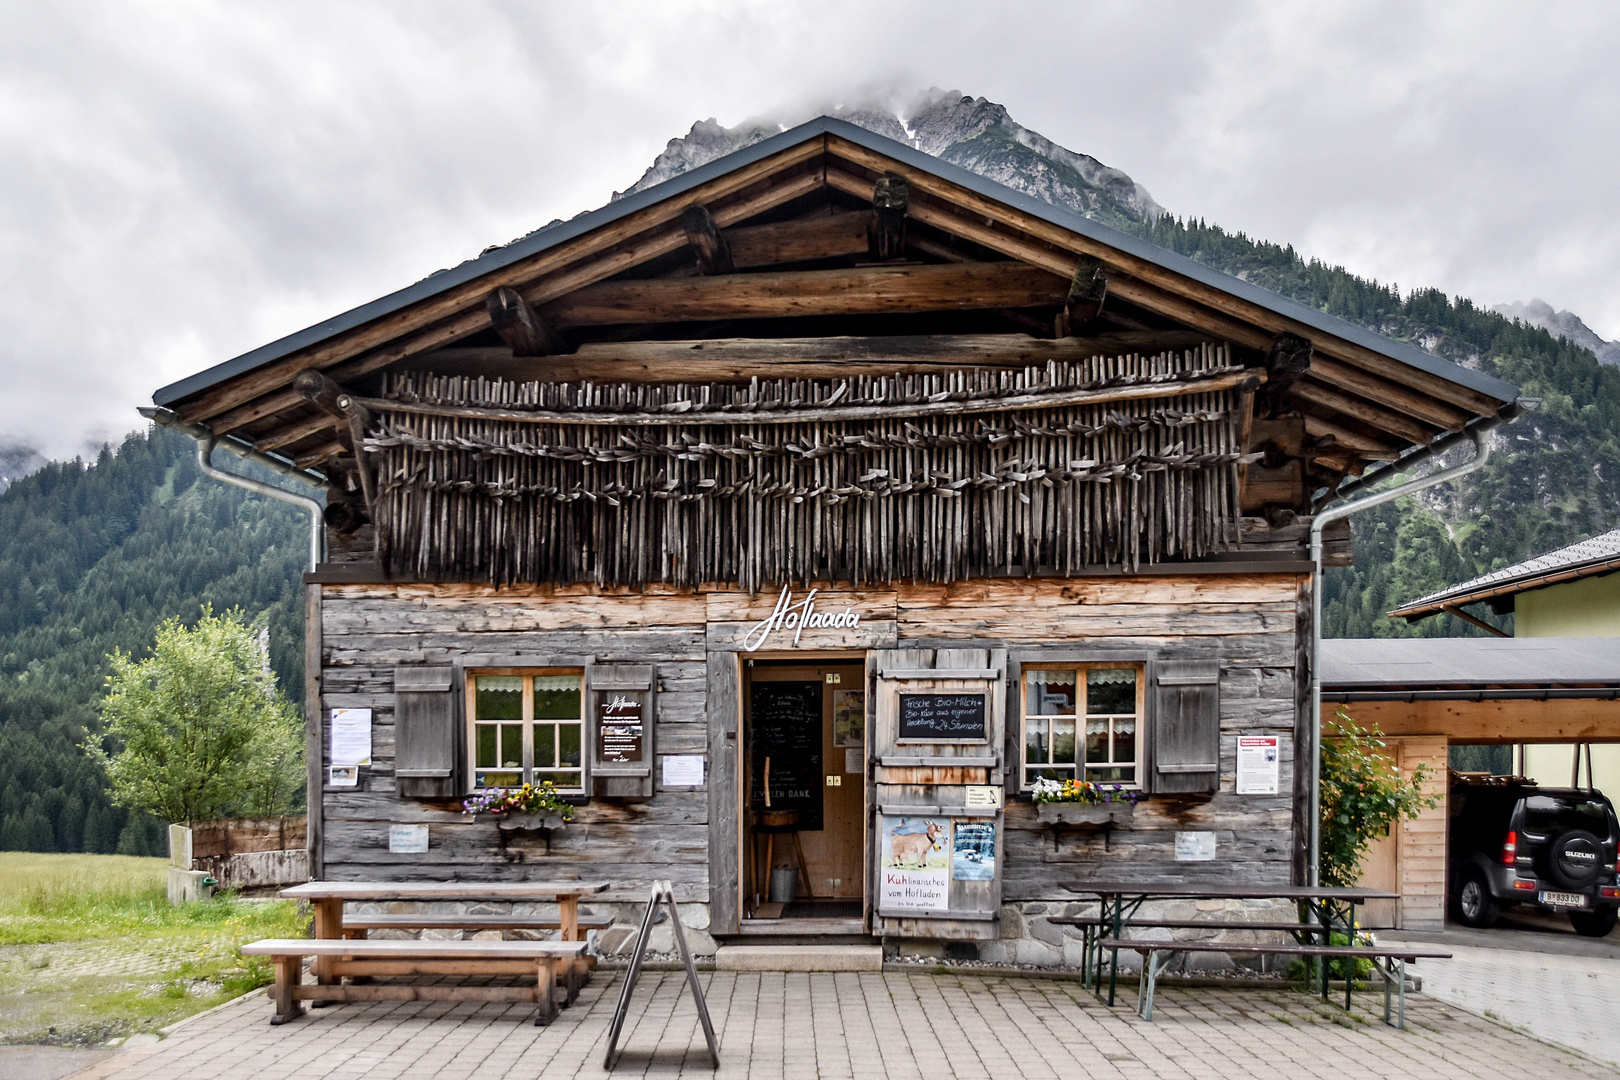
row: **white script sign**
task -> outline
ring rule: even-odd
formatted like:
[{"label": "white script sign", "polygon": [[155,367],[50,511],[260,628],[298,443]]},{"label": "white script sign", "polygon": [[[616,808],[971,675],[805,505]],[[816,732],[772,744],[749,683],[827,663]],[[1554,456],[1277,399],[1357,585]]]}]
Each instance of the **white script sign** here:
[{"label": "white script sign", "polygon": [[771,614],[750,629],[743,641],[744,651],[755,652],[777,631],[792,631],[793,643],[797,647],[804,629],[827,628],[854,628],[859,626],[860,614],[849,607],[837,612],[816,611],[814,602],[819,590],[813,588],[801,602],[793,603],[791,588],[785,585]]}]

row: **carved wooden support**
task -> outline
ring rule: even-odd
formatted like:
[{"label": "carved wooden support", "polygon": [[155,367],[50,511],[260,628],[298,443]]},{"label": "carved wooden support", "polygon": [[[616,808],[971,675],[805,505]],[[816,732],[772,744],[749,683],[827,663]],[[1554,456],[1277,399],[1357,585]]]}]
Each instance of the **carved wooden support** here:
[{"label": "carved wooden support", "polygon": [[1097,320],[1101,315],[1107,294],[1108,277],[1106,269],[1097,258],[1082,255],[1078,260],[1064,307],[1057,320],[1057,337],[1068,337]]},{"label": "carved wooden support", "polygon": [[493,328],[512,350],[514,356],[544,356],[569,354],[574,350],[563,337],[543,320],[523,297],[513,289],[503,286],[490,293],[485,302]]},{"label": "carved wooden support", "polygon": [[906,230],[906,216],[909,200],[909,188],[904,178],[889,172],[876,181],[873,196],[873,222],[868,234],[868,254],[873,261],[889,261],[905,258]]},{"label": "carved wooden support", "polygon": [[1284,399],[1290,386],[1310,370],[1313,356],[1313,347],[1310,341],[1300,336],[1284,333],[1275,338],[1268,350],[1265,363],[1268,374],[1268,382],[1258,405],[1270,416],[1278,416],[1286,410]]},{"label": "carved wooden support", "polygon": [[726,274],[734,272],[734,261],[728,242],[715,223],[707,208],[699,204],[693,204],[683,211],[681,221],[689,245],[695,253],[700,271],[704,275]]}]

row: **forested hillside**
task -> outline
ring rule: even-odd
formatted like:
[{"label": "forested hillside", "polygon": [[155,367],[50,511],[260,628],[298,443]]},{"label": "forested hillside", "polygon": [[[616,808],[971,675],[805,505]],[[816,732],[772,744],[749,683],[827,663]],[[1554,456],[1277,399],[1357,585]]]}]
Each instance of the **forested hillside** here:
[{"label": "forested hillside", "polygon": [[307,555],[307,518],[293,508],[202,478],[191,439],[158,429],[130,435],[116,450],[107,449],[93,462],[52,463],[16,482],[0,498],[0,759],[6,766],[0,786],[0,849],[164,854],[160,823],[112,807],[104,791],[104,778],[78,748],[94,719],[110,652],[116,648],[140,655],[148,648],[158,623],[172,614],[193,622],[205,602],[219,612],[238,605],[251,617],[268,619],[271,661],[284,689],[299,687],[302,678],[301,575]]},{"label": "forested hillside", "polygon": [[1329,571],[1325,588],[1324,636],[1454,636],[1484,633],[1448,615],[1411,626],[1386,618],[1383,612],[1401,601],[1620,526],[1620,368],[1600,364],[1592,352],[1431,288],[1407,292],[1302,257],[1292,248],[1253,240],[1201,222],[1164,218],[1130,228],[1153,242],[1342,318],[1517,384],[1526,398],[1538,400],[1532,412],[1501,433],[1491,462],[1463,482],[1354,518],[1355,566]]}]

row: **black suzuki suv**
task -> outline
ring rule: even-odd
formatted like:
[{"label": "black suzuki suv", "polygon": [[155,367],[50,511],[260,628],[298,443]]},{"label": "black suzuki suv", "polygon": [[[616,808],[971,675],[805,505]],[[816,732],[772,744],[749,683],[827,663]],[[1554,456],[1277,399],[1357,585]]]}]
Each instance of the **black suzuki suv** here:
[{"label": "black suzuki suv", "polygon": [[1532,905],[1545,912],[1568,914],[1577,933],[1593,937],[1607,936],[1616,926],[1620,898],[1617,862],[1620,857],[1620,825],[1609,799],[1594,789],[1545,789],[1523,778],[1457,778],[1451,786],[1449,804],[1449,890],[1457,917],[1468,926],[1491,927],[1503,905]]}]

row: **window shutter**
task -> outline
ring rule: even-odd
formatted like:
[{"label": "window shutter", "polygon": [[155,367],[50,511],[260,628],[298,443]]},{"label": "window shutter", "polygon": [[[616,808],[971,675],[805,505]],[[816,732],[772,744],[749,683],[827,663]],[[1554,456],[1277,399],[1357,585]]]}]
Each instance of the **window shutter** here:
[{"label": "window shutter", "polygon": [[1151,790],[1160,793],[1213,793],[1219,790],[1219,660],[1162,660],[1151,665],[1152,715],[1152,763]]},{"label": "window shutter", "polygon": [[395,705],[395,769],[397,794],[417,798],[452,797],[463,793],[459,764],[462,733],[457,717],[453,666],[403,666],[394,668]]}]

